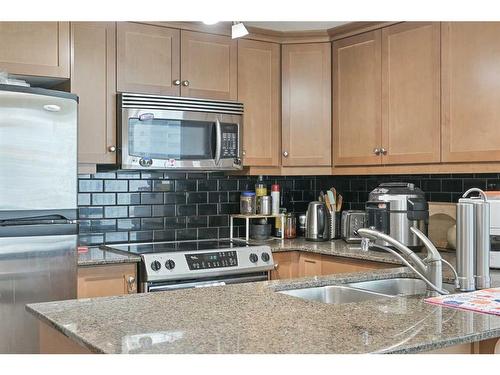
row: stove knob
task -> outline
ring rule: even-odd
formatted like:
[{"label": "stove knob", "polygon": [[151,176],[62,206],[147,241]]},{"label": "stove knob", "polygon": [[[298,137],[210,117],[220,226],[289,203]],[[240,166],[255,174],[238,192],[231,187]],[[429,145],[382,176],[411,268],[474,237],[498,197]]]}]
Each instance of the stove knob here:
[{"label": "stove knob", "polygon": [[258,260],[258,256],[256,254],[252,253],[251,253],[249,257],[249,259],[252,263],[256,263]]},{"label": "stove knob", "polygon": [[267,262],[270,260],[270,257],[268,253],[262,253],[261,256],[262,261]]},{"label": "stove knob", "polygon": [[165,262],[165,267],[169,270],[173,270],[171,269],[175,268],[175,262],[172,260],[170,259]]},{"label": "stove knob", "polygon": [[158,261],[153,261],[151,264],[151,268],[153,271],[157,271],[160,270],[161,266],[161,263]]}]

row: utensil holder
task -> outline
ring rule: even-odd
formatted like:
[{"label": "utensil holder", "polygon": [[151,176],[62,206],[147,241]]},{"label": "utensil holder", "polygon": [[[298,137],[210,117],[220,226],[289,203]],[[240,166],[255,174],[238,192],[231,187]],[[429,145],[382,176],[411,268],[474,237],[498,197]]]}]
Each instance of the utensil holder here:
[{"label": "utensil holder", "polygon": [[341,238],[341,212],[334,212],[330,211],[329,218],[329,229],[330,239],[332,240]]}]

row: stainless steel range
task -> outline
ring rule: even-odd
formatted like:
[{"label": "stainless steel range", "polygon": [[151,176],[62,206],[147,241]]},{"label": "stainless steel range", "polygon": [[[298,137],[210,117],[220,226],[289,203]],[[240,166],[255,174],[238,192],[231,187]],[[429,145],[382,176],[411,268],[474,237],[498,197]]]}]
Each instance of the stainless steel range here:
[{"label": "stainless steel range", "polygon": [[243,242],[226,240],[201,240],[197,241],[165,242],[103,246],[109,249],[138,254],[142,260],[139,272],[139,291],[144,292],[162,291],[185,288],[204,287],[267,280],[269,271],[275,267],[270,246],[264,245],[248,245]]}]

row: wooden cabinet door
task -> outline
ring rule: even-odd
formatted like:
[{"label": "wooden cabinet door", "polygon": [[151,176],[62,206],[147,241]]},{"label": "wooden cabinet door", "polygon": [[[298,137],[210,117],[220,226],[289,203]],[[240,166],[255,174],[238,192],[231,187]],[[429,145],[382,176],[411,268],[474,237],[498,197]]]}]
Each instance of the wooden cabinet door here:
[{"label": "wooden cabinet door", "polygon": [[178,96],[180,92],[180,31],[176,29],[128,22],[117,22],[117,90],[121,92],[135,92]]},{"label": "wooden cabinet door", "polygon": [[273,253],[273,259],[275,264],[275,268],[271,272],[270,277],[272,280],[283,279],[288,279],[298,277],[299,273],[299,252],[295,251],[289,252],[281,252]]},{"label": "wooden cabinet door", "polygon": [[112,147],[116,147],[116,57],[116,24],[105,22],[78,22],[71,24],[71,91],[79,96],[78,127],[78,162],[93,164],[112,164],[116,162],[116,150],[114,153]]},{"label": "wooden cabinet door", "polygon": [[382,29],[382,149],[382,164],[419,163],[435,163],[440,162],[440,136],[441,130],[440,103],[440,24],[436,22],[405,22]]},{"label": "wooden cabinet door", "polygon": [[78,267],[78,279],[77,298],[89,298],[132,294],[137,292],[137,288],[136,263],[131,264],[105,265],[98,266]]},{"label": "wooden cabinet door", "polygon": [[0,71],[6,71],[11,74],[21,75],[69,78],[70,71],[69,34],[69,22],[0,22]]},{"label": "wooden cabinet door", "polygon": [[301,253],[299,260],[299,277],[314,276],[318,276],[322,275],[322,257],[320,254],[306,253]]},{"label": "wooden cabinet door", "polygon": [[450,22],[442,24],[442,162],[500,161],[500,62],[500,22]]},{"label": "wooden cabinet door", "polygon": [[282,165],[287,167],[302,166],[331,166],[331,48],[330,43],[313,43],[311,44],[290,44],[282,46]]},{"label": "wooden cabinet door", "polygon": [[212,99],[227,100],[237,100],[237,41],[225,36],[186,31],[184,29],[181,33],[181,71],[182,77],[181,96]]},{"label": "wooden cabinet door", "polygon": [[281,111],[280,100],[280,44],[240,39],[238,43],[238,100],[244,103],[243,165],[248,166],[279,166],[279,162],[281,146],[280,133],[280,115]]},{"label": "wooden cabinet door", "polygon": [[361,165],[376,165],[381,163],[381,157],[375,150],[381,148],[381,30],[369,32],[333,42],[333,142],[334,166]]},{"label": "wooden cabinet door", "polygon": [[342,273],[350,273],[367,271],[368,270],[401,267],[400,265],[391,264],[375,262],[344,258],[328,255],[322,255],[322,275],[328,275]]}]

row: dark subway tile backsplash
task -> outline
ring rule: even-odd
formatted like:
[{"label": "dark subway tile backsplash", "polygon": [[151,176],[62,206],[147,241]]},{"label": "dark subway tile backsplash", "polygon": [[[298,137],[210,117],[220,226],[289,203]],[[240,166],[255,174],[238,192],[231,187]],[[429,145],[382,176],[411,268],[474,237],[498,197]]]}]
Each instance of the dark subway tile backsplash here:
[{"label": "dark subway tile backsplash", "polygon": [[[93,245],[107,243],[225,238],[229,237],[229,214],[239,213],[239,197],[242,190],[254,190],[257,176],[227,176],[223,172],[201,173],[168,172],[152,171],[145,172],[133,171],[107,171],[89,175],[79,175],[78,196],[80,227],[80,243]],[[456,202],[461,194],[470,187],[478,187],[491,190],[500,189],[500,174],[458,174],[371,176],[265,176],[264,180],[270,193],[271,184],[278,183],[286,192],[286,209],[297,212],[304,212],[309,202],[317,199],[320,190],[324,191],[333,186],[344,196],[344,209],[363,209],[369,193],[382,182],[397,181],[411,182],[424,190],[429,201]],[[236,222],[235,234],[245,232],[240,222]]]},{"label": "dark subway tile backsplash", "polygon": [[[363,176],[321,176],[317,177],[317,182],[318,190],[326,190],[333,186],[343,195],[344,201],[343,209],[364,209],[364,204],[368,199],[369,192],[378,186],[381,182],[406,182],[413,183],[424,191],[428,200],[432,202],[457,202],[460,196],[469,188],[475,187],[487,190],[500,190],[500,174],[495,173],[483,174],[439,174],[405,175]],[[308,200],[304,195],[304,201]]]},{"label": "dark subway tile backsplash", "polygon": [[[120,170],[114,171],[99,172],[93,175],[79,175],[79,190],[78,197],[80,221],[80,243],[91,244],[150,241],[162,241],[225,238],[229,237],[229,214],[239,213],[239,200],[241,190],[254,190],[257,177],[227,176],[222,172],[200,173],[169,172],[151,171],[145,172]],[[316,184],[317,178],[313,176],[303,177],[292,177],[266,176],[265,180],[270,195],[271,184],[276,183],[289,190],[288,210],[305,210],[309,201],[313,200],[317,197]],[[235,234],[240,231],[236,227]]]}]

